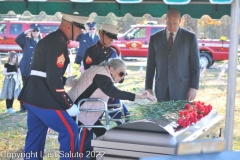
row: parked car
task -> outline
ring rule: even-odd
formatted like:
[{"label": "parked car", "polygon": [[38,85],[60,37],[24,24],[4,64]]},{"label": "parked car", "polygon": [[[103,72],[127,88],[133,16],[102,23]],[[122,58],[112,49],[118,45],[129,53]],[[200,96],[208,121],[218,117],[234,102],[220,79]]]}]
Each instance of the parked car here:
[{"label": "parked car", "polygon": [[[118,40],[114,41],[113,46],[117,51],[120,56],[124,59],[131,59],[146,58],[148,55],[148,48],[150,37],[153,34],[160,30],[164,29],[167,26],[163,25],[133,25],[132,28],[120,36],[119,35]],[[209,39],[200,39],[198,40],[200,55],[200,63],[201,67],[207,66],[206,67],[208,68],[213,65],[214,61],[228,60],[229,46],[229,40],[225,41]]]},{"label": "parked car", "polygon": [[[21,53],[21,49],[19,45],[17,43],[16,45],[15,39],[19,34],[25,31],[30,28],[30,25],[36,23],[40,24],[41,31],[42,37],[44,37],[48,34],[58,29],[60,24],[60,22],[28,22],[24,21],[22,22],[18,21],[14,21],[12,22],[9,21],[5,22],[0,22],[0,52],[3,54],[13,50]],[[76,41],[71,41],[68,46],[69,52],[74,52],[79,45],[80,44]]]}]

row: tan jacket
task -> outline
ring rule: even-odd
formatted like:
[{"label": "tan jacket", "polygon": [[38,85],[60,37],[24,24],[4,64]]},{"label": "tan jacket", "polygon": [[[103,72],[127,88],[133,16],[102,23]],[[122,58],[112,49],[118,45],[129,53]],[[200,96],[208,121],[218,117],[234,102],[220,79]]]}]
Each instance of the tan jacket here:
[{"label": "tan jacket", "polygon": [[[113,81],[108,67],[106,66],[98,67],[100,66],[93,66],[85,71],[81,76],[76,83],[71,89],[68,93],[74,103],[80,94],[81,95],[92,83],[92,80],[96,74],[100,74],[108,76]],[[83,123],[85,125],[93,125],[99,118],[103,113],[104,112],[87,112],[81,111],[79,115],[79,121]],[[86,102],[82,104],[81,108],[90,109],[95,109],[104,108],[104,104],[101,102]],[[107,102],[109,98],[106,94],[101,91],[101,89],[97,88],[89,98],[101,98]]]}]

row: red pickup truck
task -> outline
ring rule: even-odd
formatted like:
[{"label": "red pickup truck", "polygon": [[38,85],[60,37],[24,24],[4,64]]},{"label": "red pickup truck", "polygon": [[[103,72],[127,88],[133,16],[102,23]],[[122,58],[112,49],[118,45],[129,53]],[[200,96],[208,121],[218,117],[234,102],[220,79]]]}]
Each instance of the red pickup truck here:
[{"label": "red pickup truck", "polygon": [[[156,32],[165,28],[167,26],[163,25],[133,25],[132,28],[122,35],[118,37],[118,40],[114,41],[113,47],[116,49],[123,59],[129,59],[146,58],[148,55],[148,48],[150,37],[150,36]],[[204,64],[208,68],[213,65],[214,61],[228,60],[229,46],[229,41],[224,41],[209,39],[200,39],[198,40],[200,55],[200,63],[203,68]]]},{"label": "red pickup truck", "polygon": [[[43,37],[59,28],[60,22],[30,22],[22,21],[24,22],[16,21],[11,22],[7,21],[8,22],[0,22],[0,53],[3,54],[13,50],[17,52],[21,52],[21,49],[19,45],[17,43],[16,45],[15,39],[19,34],[25,31],[30,28],[30,25],[36,23],[40,24],[41,28],[41,32],[42,36]],[[79,43],[75,41],[71,41],[68,46],[69,52],[73,52],[79,47]]]}]

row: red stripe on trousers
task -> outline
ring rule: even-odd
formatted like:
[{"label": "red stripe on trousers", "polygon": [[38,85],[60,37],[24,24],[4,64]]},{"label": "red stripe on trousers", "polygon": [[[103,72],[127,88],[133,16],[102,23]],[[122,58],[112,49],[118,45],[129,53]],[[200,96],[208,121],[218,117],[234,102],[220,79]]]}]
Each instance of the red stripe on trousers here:
[{"label": "red stripe on trousers", "polygon": [[[74,134],[70,126],[61,112],[62,111],[56,110],[56,112],[62,121],[63,123],[66,127],[70,135],[70,148],[73,155],[74,153]],[[71,157],[72,160],[75,158],[73,157]]]},{"label": "red stripe on trousers", "polygon": [[[88,128],[84,128],[83,132],[82,141],[80,147],[80,153],[83,153],[83,149],[86,136],[86,129]],[[82,157],[80,157],[80,160],[82,160]]]}]

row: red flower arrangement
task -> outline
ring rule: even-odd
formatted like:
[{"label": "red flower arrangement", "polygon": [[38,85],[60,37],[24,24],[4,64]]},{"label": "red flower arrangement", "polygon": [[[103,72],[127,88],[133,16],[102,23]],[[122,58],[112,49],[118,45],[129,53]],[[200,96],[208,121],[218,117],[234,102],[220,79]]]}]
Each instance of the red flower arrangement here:
[{"label": "red flower arrangement", "polygon": [[180,110],[179,113],[179,117],[177,121],[178,125],[183,127],[187,127],[191,125],[192,123],[196,124],[198,120],[199,120],[208,114],[209,114],[212,109],[212,107],[211,105],[207,105],[200,101],[195,101],[197,102],[193,102],[192,105],[188,103],[185,106],[185,110]]}]

